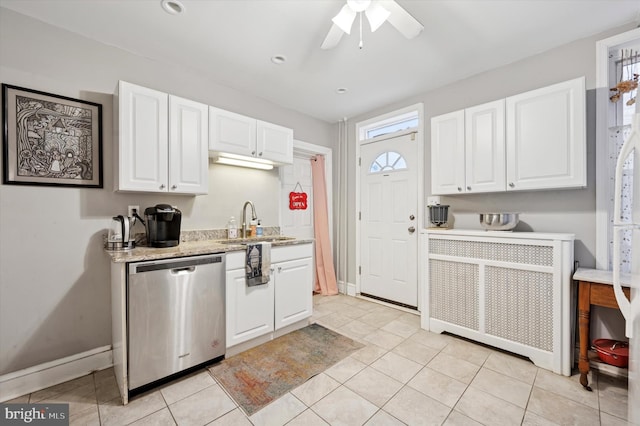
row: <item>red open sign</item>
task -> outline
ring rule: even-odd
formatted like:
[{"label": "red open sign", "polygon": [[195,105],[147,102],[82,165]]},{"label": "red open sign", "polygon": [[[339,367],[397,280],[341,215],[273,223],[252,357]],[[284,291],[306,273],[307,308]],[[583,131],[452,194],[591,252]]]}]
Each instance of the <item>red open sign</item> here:
[{"label": "red open sign", "polygon": [[289,197],[289,202],[290,200],[289,206],[290,210],[306,210],[308,206],[307,203],[307,193],[303,192],[290,192]]}]

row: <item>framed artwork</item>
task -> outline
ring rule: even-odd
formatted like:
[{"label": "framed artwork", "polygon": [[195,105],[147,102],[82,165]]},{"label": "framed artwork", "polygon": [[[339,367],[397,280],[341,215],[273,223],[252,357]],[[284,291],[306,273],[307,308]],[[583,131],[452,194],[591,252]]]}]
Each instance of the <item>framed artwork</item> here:
[{"label": "framed artwork", "polygon": [[95,103],[9,85],[2,83],[3,121],[4,130],[3,141],[3,184],[103,188],[102,152],[102,105]]}]

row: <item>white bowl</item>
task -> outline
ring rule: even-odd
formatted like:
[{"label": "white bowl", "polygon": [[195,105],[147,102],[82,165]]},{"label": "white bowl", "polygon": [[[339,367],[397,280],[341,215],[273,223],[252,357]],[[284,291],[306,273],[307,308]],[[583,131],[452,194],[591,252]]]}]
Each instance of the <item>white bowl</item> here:
[{"label": "white bowl", "polygon": [[512,230],[516,227],[519,221],[519,213],[479,213],[480,222],[481,226],[487,230],[500,231]]}]

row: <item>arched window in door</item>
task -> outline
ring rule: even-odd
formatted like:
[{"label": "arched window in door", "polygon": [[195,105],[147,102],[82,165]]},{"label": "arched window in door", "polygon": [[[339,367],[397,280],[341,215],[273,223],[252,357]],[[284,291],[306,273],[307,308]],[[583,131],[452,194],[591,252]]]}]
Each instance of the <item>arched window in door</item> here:
[{"label": "arched window in door", "polygon": [[369,168],[369,173],[377,173],[402,170],[407,170],[407,164],[405,159],[399,153],[392,151],[388,151],[379,155],[371,164]]}]

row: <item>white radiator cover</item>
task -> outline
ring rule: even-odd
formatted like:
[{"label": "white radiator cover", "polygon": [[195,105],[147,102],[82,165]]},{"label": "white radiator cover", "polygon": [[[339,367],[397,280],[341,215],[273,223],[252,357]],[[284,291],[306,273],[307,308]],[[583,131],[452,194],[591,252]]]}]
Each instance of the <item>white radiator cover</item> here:
[{"label": "white radiator cover", "polygon": [[574,235],[550,233],[448,230],[425,230],[422,234],[423,252],[425,256],[421,296],[422,328],[435,332],[448,332],[509,351],[529,358],[538,366],[566,376],[571,375],[574,334],[575,303],[575,287],[572,281]]}]

